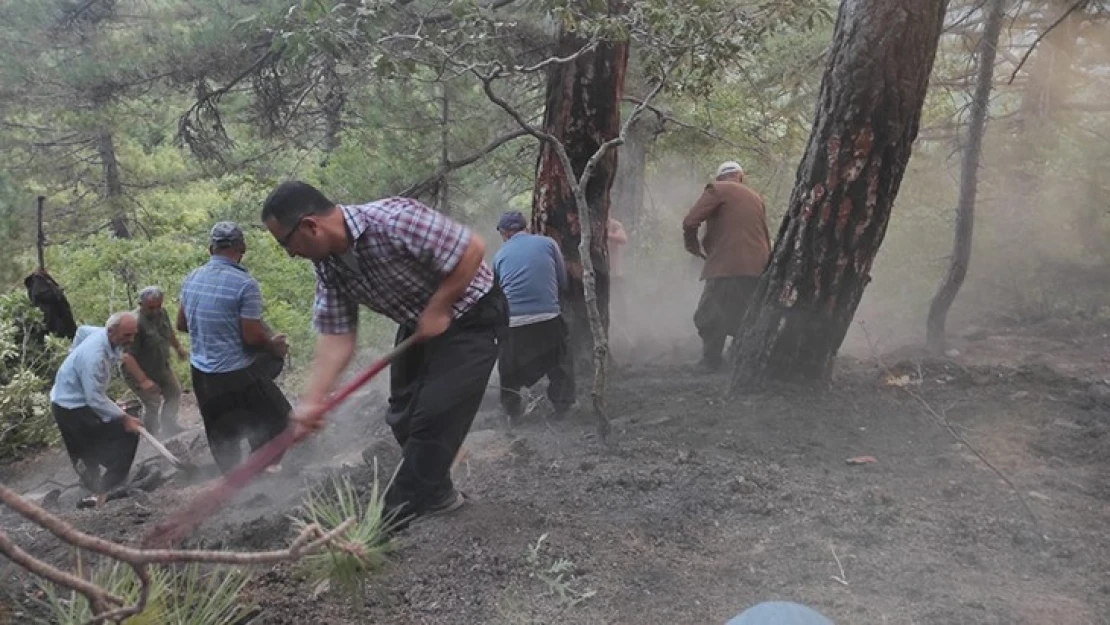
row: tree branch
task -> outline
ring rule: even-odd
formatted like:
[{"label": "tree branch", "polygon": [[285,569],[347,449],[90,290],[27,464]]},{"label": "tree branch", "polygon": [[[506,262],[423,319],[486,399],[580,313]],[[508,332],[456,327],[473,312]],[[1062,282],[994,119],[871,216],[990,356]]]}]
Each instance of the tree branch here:
[{"label": "tree branch", "polygon": [[435,173],[418,182],[411,185],[399,194],[405,197],[416,197],[425,193],[439,184],[447,174],[472,164],[510,141],[531,134],[526,130],[521,128],[498,137],[480,149],[458,160],[449,160],[441,164]]},{"label": "tree branch", "polygon": [[120,606],[124,605],[124,600],[79,577],[56,568],[36,558],[23,550],[14,543],[4,531],[0,529],[0,553],[9,558],[12,562],[30,572],[51,582],[58,586],[71,589],[85,596],[95,613],[102,613],[107,611],[110,606]]},{"label": "tree branch", "polygon": [[[429,24],[439,24],[455,20],[458,16],[451,13],[442,13],[435,15],[431,15],[421,19],[423,22]],[[512,4],[516,0],[495,0],[486,5],[475,5],[480,10],[496,10]]]},{"label": "tree branch", "polygon": [[1012,83],[1018,73],[1041,41],[1067,18],[1072,13],[1078,9],[1088,4],[1089,0],[1077,0],[1058,18],[1045,30],[1037,36],[1029,48],[1024,54],[1010,76],[1008,84]]},{"label": "tree branch", "polygon": [[[152,564],[183,563],[200,563],[241,565],[262,565],[297,559],[334,543],[355,521],[352,517],[325,534],[317,524],[307,525],[287,549],[261,552],[238,552],[202,550],[138,549],[126,546],[81,532],[66,522],[20,496],[5,485],[0,484],[0,501],[67,544],[103,555],[128,564],[134,569],[141,585],[139,599],[134,605],[124,606],[123,600],[80,578],[59,570],[28,554],[12,543],[6,534],[0,531],[0,551],[21,567],[60,586],[77,591],[88,598],[96,616],[88,625],[121,620],[139,613],[145,608],[150,584],[148,566]],[[120,606],[109,612],[109,605]]]}]

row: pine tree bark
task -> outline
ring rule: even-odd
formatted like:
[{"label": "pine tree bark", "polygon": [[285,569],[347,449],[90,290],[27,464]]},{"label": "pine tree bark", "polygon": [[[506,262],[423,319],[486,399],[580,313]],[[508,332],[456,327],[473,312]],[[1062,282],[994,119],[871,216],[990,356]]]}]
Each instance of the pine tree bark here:
[{"label": "pine tree bark", "polygon": [[966,277],[971,257],[979,167],[993,83],[996,54],[1006,8],[1007,0],[992,0],[981,37],[977,47],[978,67],[968,126],[968,132],[962,160],[953,252],[947,274],[930,305],[926,326],[926,344],[933,353],[944,353],[946,346],[946,321],[948,313]]},{"label": "pine tree bark", "polygon": [[[627,44],[605,43],[571,62],[552,65],[547,77],[545,114],[542,129],[565,146],[577,179],[581,175],[587,163],[604,142],[619,135],[623,81],[628,55]],[[574,192],[555,150],[549,142],[543,142],[539,154],[533,200],[533,231],[551,236],[557,241],[564,256],[569,274],[570,292],[566,313],[571,333],[571,343],[579,372],[589,371],[594,349],[583,283],[584,269],[579,247],[581,232]],[[609,194],[616,170],[617,150],[608,150],[587,182],[585,194],[590,210],[590,256],[593,262],[597,302],[604,328],[608,328],[609,292],[609,269],[607,247],[607,224],[609,216]],[[579,51],[587,42],[573,33],[562,33],[553,55],[567,58]],[[608,8],[612,13],[623,9],[621,0],[609,0]]]},{"label": "pine tree bark", "polygon": [[822,381],[831,376],[834,361],[870,277],[871,265],[884,237],[893,204],[911,152],[947,6],[947,0],[844,0],[840,6],[827,65],[820,87],[815,120],[768,269],[764,273],[744,323],[730,390],[749,390],[769,381]]},{"label": "pine tree bark", "polygon": [[114,136],[110,130],[101,130],[97,136],[97,148],[102,167],[105,200],[111,212],[110,221],[110,228],[114,236],[118,238],[131,238],[126,211],[124,207],[124,194],[114,142]]}]

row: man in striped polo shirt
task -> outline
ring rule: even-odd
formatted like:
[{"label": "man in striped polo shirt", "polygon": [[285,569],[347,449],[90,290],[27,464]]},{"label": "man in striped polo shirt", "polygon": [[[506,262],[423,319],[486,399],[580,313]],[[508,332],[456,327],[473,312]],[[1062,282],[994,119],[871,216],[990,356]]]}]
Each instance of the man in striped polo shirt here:
[{"label": "man in striped polo shirt", "polygon": [[276,240],[290,254],[314,261],[316,276],[314,325],[318,335],[311,375],[294,416],[299,438],[324,426],[321,405],[354,355],[360,304],[399,323],[397,342],[415,335],[416,345],[391,364],[391,406],[387,420],[402,450],[402,462],[395,479],[385,495],[386,511],[402,528],[410,517],[451,512],[466,502],[451,481],[450,468],[479,408],[498,353],[498,339],[508,327],[508,305],[483,257],[484,242],[464,226],[414,200],[397,196],[360,205],[338,205],[304,182],[284,182],[265,201],[260,217]]},{"label": "man in striped polo shirt", "polygon": [[262,321],[262,303],[259,285],[240,263],[247,249],[242,231],[234,222],[218,222],[210,232],[210,260],[187,276],[182,285],[176,328],[190,334],[190,359],[192,384],[205,429],[210,449],[219,468],[225,473],[241,462],[241,444],[245,437],[253,451],[287,428],[291,405],[271,378],[255,369],[256,350],[264,350],[282,359],[288,350],[284,335],[272,334]]}]

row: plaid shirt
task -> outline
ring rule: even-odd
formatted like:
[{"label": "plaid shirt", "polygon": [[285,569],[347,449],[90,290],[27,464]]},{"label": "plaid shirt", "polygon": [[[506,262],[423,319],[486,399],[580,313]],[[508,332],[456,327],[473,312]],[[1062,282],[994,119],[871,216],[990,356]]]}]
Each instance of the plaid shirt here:
[{"label": "plaid shirt", "polygon": [[[362,304],[402,325],[415,323],[443,279],[453,271],[461,259],[471,237],[470,229],[412,199],[396,197],[356,206],[340,206],[348,231],[353,242],[347,253],[314,263],[317,281],[314,309],[314,327],[322,334],[343,334],[355,332],[358,320],[358,305]],[[463,296],[452,307],[456,319],[469,310],[493,287],[493,274],[484,260]]]}]

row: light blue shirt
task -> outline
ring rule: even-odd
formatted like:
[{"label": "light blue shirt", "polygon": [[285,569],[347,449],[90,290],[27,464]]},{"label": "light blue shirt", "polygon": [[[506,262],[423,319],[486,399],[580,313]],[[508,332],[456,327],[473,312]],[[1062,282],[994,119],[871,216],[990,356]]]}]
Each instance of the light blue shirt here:
[{"label": "light blue shirt", "polygon": [[221,256],[212,256],[209,262],[191,272],[183,282],[180,294],[180,302],[185,315],[190,341],[190,363],[197,369],[206,373],[225,373],[241,370],[251,365],[256,355],[248,352],[242,338],[241,319],[258,320],[262,318],[262,301],[259,285],[241,265]]},{"label": "light blue shirt", "polygon": [[106,391],[113,371],[118,365],[122,350],[111,346],[106,329],[82,325],[69,353],[57,373],[50,395],[51,402],[69,410],[88,406],[106,423],[118,419],[124,415],[123,410],[108,398]]},{"label": "light blue shirt", "polygon": [[495,274],[508,301],[510,317],[557,316],[560,312],[560,292],[565,291],[567,284],[566,270],[562,255],[555,241],[549,237],[520,232],[514,235],[502,244],[495,255],[493,263]]}]

